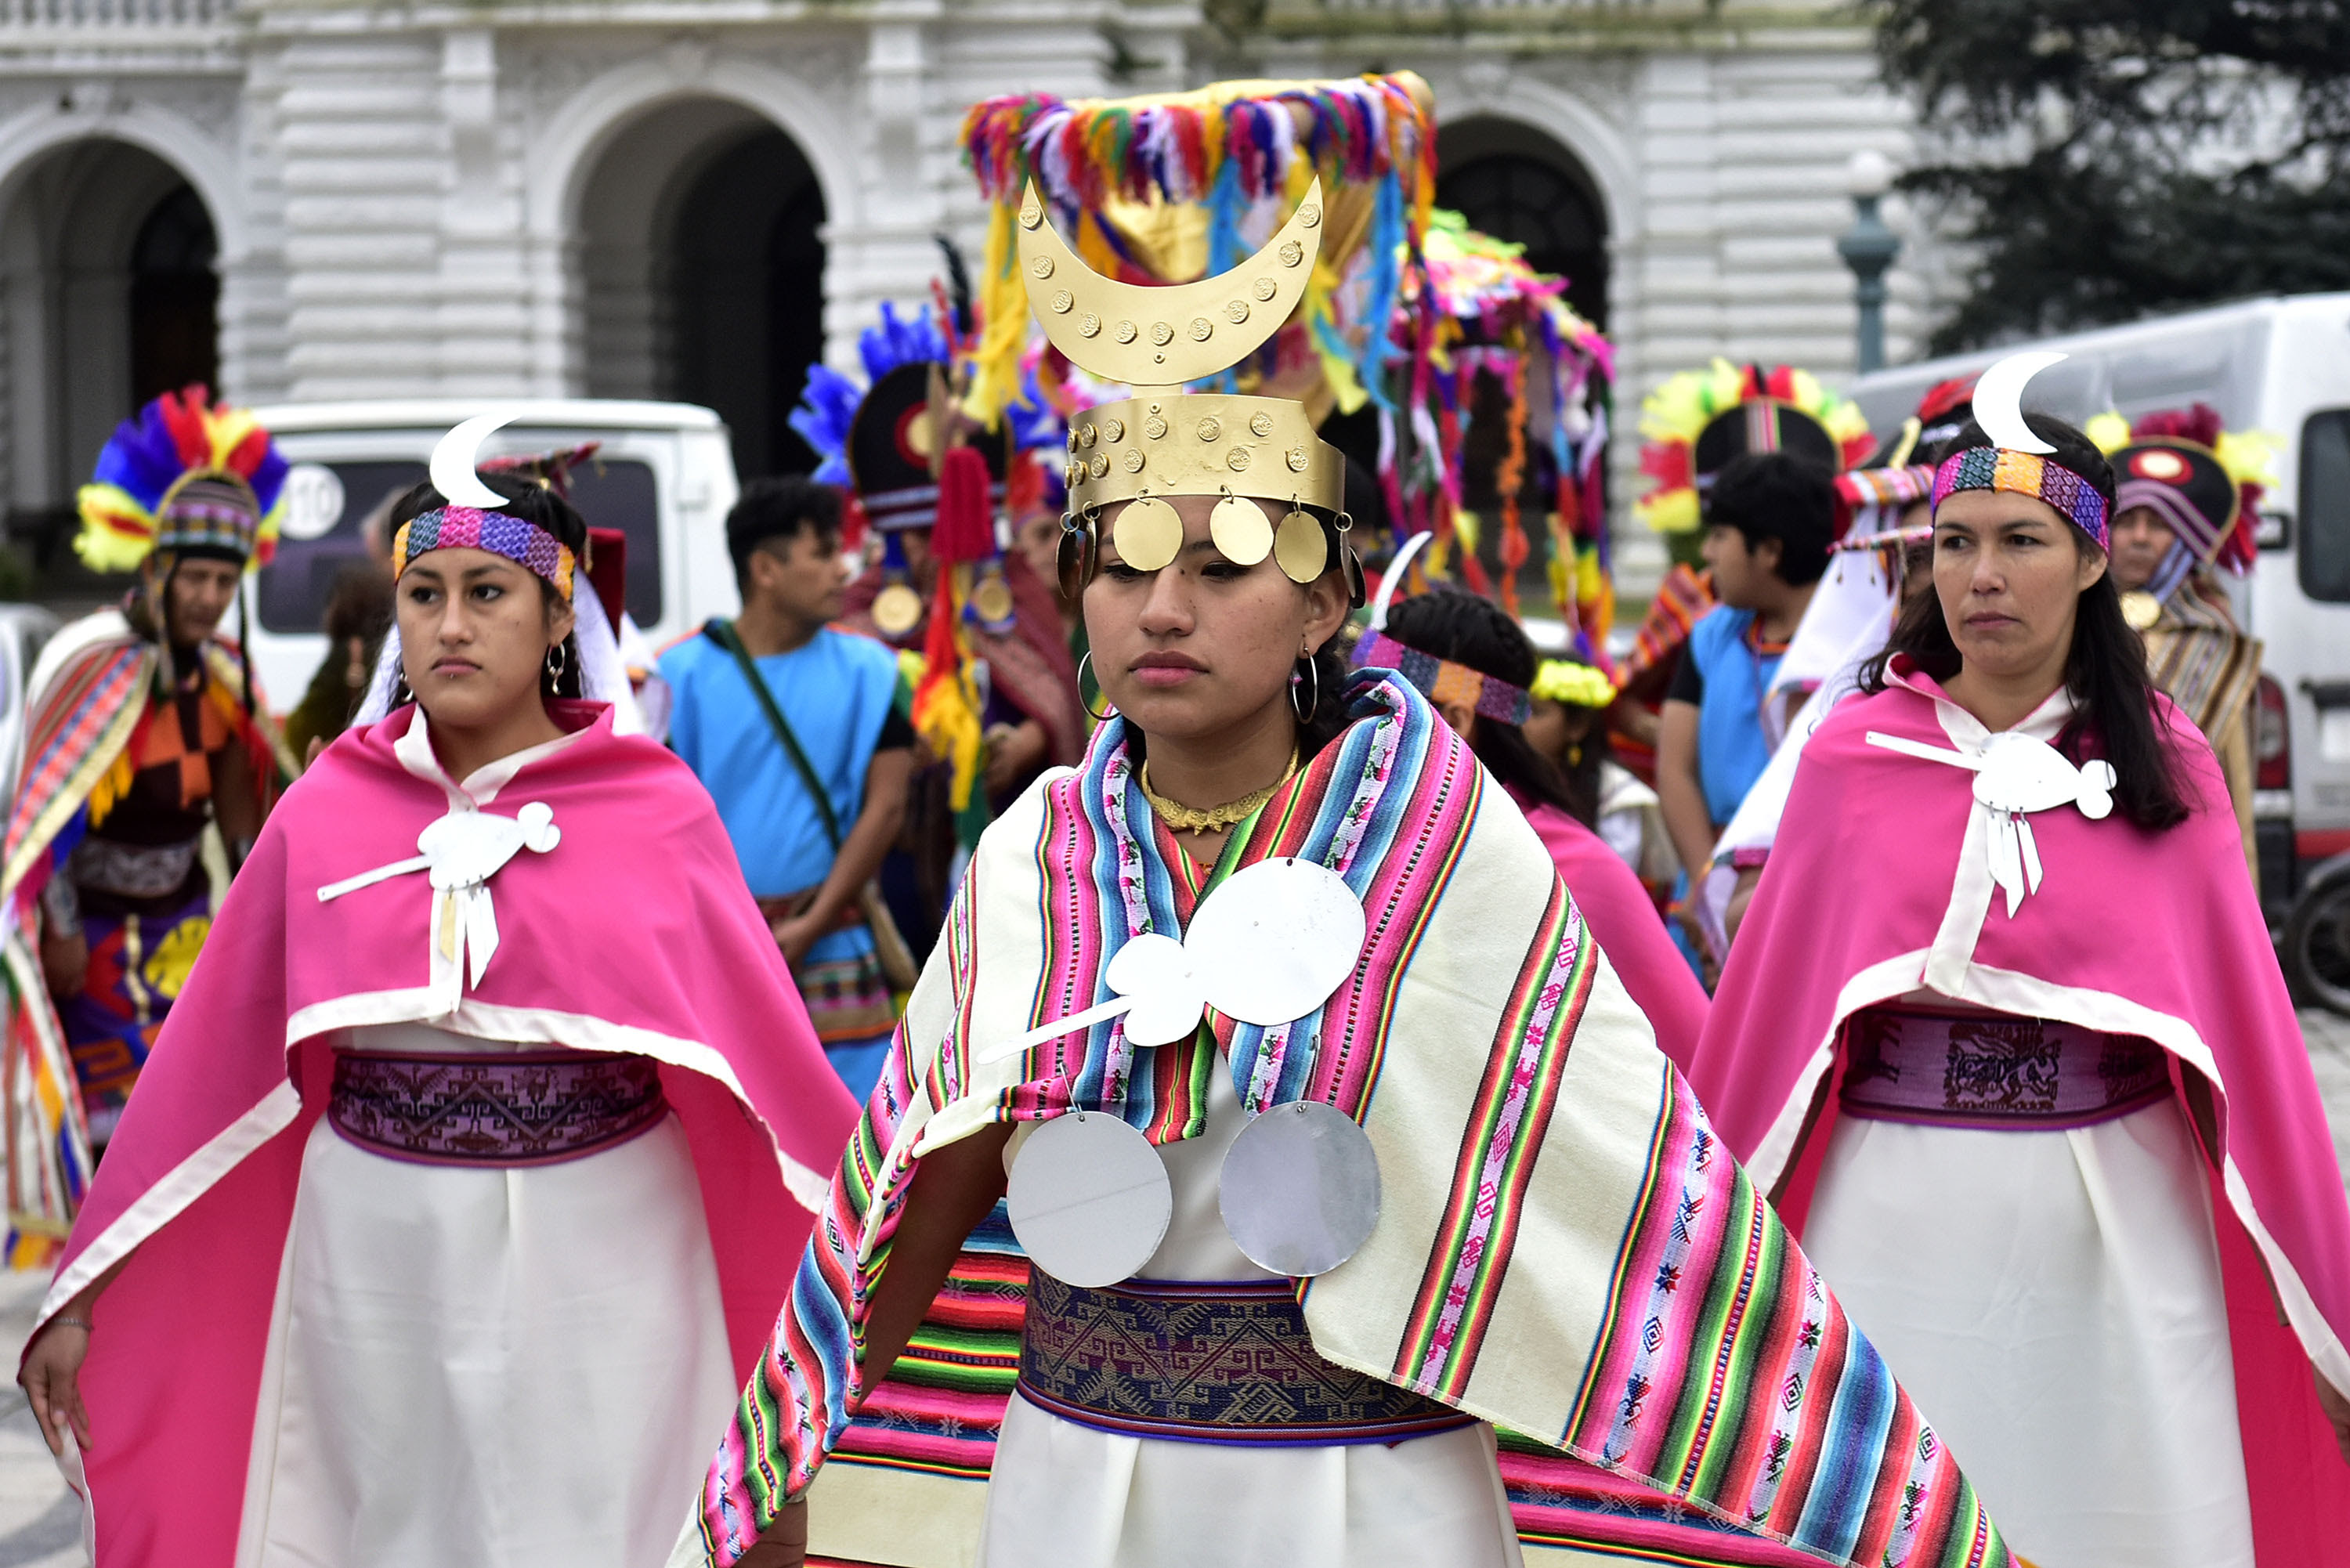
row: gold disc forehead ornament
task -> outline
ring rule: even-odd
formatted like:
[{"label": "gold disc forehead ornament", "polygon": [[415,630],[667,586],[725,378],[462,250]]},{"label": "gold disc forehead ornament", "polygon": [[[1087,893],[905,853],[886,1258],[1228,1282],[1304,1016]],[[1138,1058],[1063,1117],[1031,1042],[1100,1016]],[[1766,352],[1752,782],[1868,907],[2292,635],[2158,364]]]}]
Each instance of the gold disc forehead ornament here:
[{"label": "gold disc forehead ornament", "polygon": [[1218,551],[1235,565],[1253,566],[1274,549],[1274,526],[1260,505],[1251,499],[1227,493],[1214,507],[1211,516],[1211,536]]},{"label": "gold disc forehead ornament", "polygon": [[1129,503],[1114,522],[1113,536],[1120,561],[1128,568],[1141,572],[1155,572],[1170,565],[1180,551],[1183,542],[1183,524],[1174,507],[1156,496],[1143,496]]}]

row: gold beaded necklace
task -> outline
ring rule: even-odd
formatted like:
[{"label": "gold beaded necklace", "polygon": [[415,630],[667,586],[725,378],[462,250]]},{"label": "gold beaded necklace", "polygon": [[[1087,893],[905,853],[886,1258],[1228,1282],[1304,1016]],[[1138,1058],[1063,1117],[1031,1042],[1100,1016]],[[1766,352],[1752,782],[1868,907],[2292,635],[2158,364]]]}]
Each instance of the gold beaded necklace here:
[{"label": "gold beaded necklace", "polygon": [[1203,809],[1187,806],[1158,794],[1151,788],[1148,760],[1139,773],[1139,783],[1151,808],[1171,831],[1199,833],[1224,831],[1243,821],[1262,807],[1273,794],[1296,774],[1299,767],[1299,753],[1295,745],[1283,775],[1274,783],[1231,802]]}]

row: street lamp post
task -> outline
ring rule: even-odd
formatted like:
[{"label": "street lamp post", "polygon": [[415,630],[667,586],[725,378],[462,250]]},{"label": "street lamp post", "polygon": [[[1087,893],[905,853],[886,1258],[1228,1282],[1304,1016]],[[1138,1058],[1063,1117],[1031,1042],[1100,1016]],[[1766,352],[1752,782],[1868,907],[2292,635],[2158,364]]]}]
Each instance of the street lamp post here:
[{"label": "street lamp post", "polygon": [[1895,171],[1889,160],[1873,149],[1855,152],[1847,167],[1846,188],[1856,208],[1856,222],[1837,241],[1837,251],[1855,275],[1857,310],[1857,370],[1864,374],[1882,368],[1885,362],[1884,306],[1887,296],[1885,275],[1900,252],[1902,243],[1879,217],[1879,202],[1891,185]]}]

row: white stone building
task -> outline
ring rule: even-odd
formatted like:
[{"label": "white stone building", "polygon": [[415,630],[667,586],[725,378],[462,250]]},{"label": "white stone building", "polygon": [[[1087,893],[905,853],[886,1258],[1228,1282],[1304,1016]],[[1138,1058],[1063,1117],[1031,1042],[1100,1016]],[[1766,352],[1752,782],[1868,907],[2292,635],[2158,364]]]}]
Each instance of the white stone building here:
[{"label": "white stone building", "polygon": [[[1575,277],[1575,297],[1603,319],[1622,353],[1621,426],[1657,378],[1714,355],[1804,364],[1834,380],[1853,364],[1852,284],[1833,246],[1850,217],[1844,169],[1863,146],[1900,156],[1910,139],[1906,111],[1874,85],[1868,34],[1818,0],[0,0],[0,487],[19,530],[57,516],[114,421],[161,388],[203,377],[242,401],[429,393],[650,395],[711,402],[729,419],[746,471],[790,466],[795,441],[783,421],[812,356],[845,361],[880,299],[920,297],[939,264],[933,234],[953,234],[975,256],[983,214],[955,144],[962,111],[981,96],[1036,88],[1069,97],[1174,88],[1228,75],[1309,76],[1412,67],[1431,80],[1440,104],[1440,199]],[[1898,274],[1891,348],[1898,358],[1913,322]]]}]

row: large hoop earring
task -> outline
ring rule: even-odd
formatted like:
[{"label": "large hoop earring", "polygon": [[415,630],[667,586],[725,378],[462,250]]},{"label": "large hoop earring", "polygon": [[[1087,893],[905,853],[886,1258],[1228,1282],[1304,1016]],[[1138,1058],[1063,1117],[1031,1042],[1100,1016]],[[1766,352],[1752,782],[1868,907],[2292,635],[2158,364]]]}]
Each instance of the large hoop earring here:
[{"label": "large hoop earring", "polygon": [[566,644],[558,643],[549,648],[545,666],[546,677],[551,682],[559,680],[567,666],[567,651]]},{"label": "large hoop earring", "polygon": [[1309,723],[1318,709],[1319,700],[1318,667],[1312,655],[1301,657],[1297,662],[1305,666],[1306,675],[1312,677],[1311,700],[1301,709],[1298,702],[1297,691],[1305,679],[1294,670],[1289,682],[1289,696],[1296,721],[1300,726]]},{"label": "large hoop earring", "polygon": [[1097,711],[1083,702],[1083,687],[1091,661],[1091,654],[1089,649],[1081,657],[1077,670],[1077,688],[1081,705],[1089,715],[1097,722],[1106,722],[1115,711],[1114,708],[1107,711]]}]

